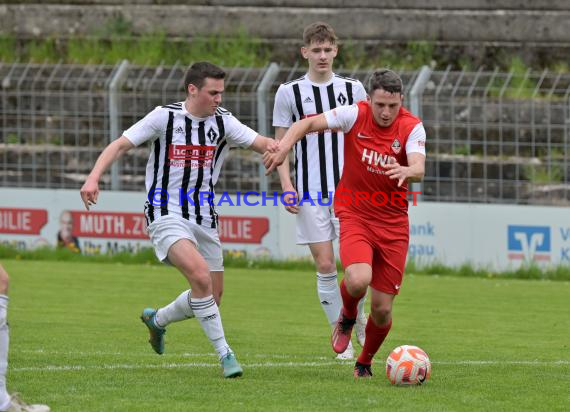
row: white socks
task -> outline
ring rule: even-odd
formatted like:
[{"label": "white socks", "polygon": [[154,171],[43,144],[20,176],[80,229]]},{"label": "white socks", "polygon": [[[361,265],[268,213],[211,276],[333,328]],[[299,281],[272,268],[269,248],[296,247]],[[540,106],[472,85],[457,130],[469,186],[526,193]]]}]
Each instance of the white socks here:
[{"label": "white socks", "polygon": [[195,317],[199,320],[202,327],[206,335],[209,339],[220,357],[221,358],[231,351],[226,341],[220,316],[219,309],[212,295],[202,298],[196,298],[192,297],[190,289],[183,292],[172,302],[166,306],[157,310],[155,317],[155,324],[159,327],[164,328],[172,322],[176,322]]},{"label": "white socks", "polygon": [[209,339],[217,352],[220,358],[224,357],[228,352],[232,352],[225,338],[221,318],[218,307],[212,295],[202,298],[196,298],[192,297],[190,303],[191,308],[195,316],[199,321],[206,335]]},{"label": "white socks", "polygon": [[[337,272],[326,274],[317,273],[317,290],[321,305],[327,317],[329,324],[333,326],[336,324],[342,307],[342,299],[340,294],[340,290],[337,279]],[[364,316],[364,306],[366,295],[358,302],[358,317]]]},{"label": "white socks", "polygon": [[166,306],[157,310],[155,317],[155,322],[156,326],[163,328],[172,323],[195,317],[190,305],[191,299],[191,291],[190,289],[183,292],[172,302]]},{"label": "white socks", "polygon": [[361,299],[358,304],[357,306],[358,312],[358,318],[360,318],[362,317],[366,319],[366,317],[364,311],[364,306],[366,298],[366,293]]},{"label": "white socks", "polygon": [[317,290],[320,302],[330,325],[336,324],[339,316],[342,305],[342,300],[339,287],[337,280],[337,272],[326,274],[317,273]]},{"label": "white socks", "polygon": [[7,316],[8,296],[0,294],[0,410],[4,410],[8,408],[10,402],[10,398],[6,389],[6,377],[8,362],[9,329],[7,322]]}]

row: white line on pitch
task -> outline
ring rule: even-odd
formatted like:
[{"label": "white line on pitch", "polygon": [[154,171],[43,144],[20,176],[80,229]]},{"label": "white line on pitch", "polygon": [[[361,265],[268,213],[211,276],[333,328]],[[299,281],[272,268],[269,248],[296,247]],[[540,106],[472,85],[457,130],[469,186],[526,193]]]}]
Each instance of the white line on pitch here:
[{"label": "white line on pitch", "polygon": [[[156,354],[149,351],[144,353],[130,352],[118,352],[88,351],[58,351],[39,349],[33,350],[14,350],[14,352],[25,354],[31,354],[46,355],[50,356],[55,355],[78,356],[119,356],[130,357],[134,356],[138,358],[143,357],[157,358]],[[304,355],[284,354],[264,354],[239,352],[239,357],[250,357],[264,359],[300,359],[323,360],[330,360],[334,355],[331,351],[331,356],[315,356],[308,354]],[[174,358],[217,358],[218,356],[215,352],[209,353],[169,353],[161,355],[161,358],[171,357]]]},{"label": "white line on pitch", "polygon": [[[65,371],[88,370],[105,370],[128,369],[178,369],[200,367],[220,367],[219,363],[167,363],[169,364],[146,365],[117,364],[105,365],[93,365],[89,366],[77,365],[66,365],[60,366],[50,365],[43,367],[32,367],[10,368],[11,372],[26,372],[49,371]],[[270,362],[241,364],[246,368],[277,367],[289,367],[322,366],[343,365],[341,361],[333,362]]]},{"label": "white line on pitch", "polygon": [[475,365],[473,366],[482,365],[538,365],[536,366],[545,365],[545,366],[552,365],[570,365],[570,360],[563,360],[541,361],[537,360],[531,361],[519,361],[497,360],[468,360],[464,361],[458,360],[460,361],[432,361],[431,364],[448,365]]},{"label": "white line on pitch", "polygon": [[[561,365],[570,364],[570,360],[469,360],[439,361],[431,359],[431,364],[450,365],[493,365],[497,364],[510,365],[542,365],[559,364]],[[38,354],[51,356],[54,355],[79,356],[103,356],[144,357],[157,358],[157,355],[149,351],[145,353],[127,352],[77,351],[58,351],[39,349],[33,350],[17,350],[18,353]],[[329,361],[335,355],[327,356],[315,356],[308,354],[304,355],[284,354],[267,354],[239,352],[238,357],[243,358],[272,359],[303,359]],[[218,354],[212,352],[210,353],[169,353],[161,355],[161,359],[170,358],[218,358]]]},{"label": "white line on pitch", "polygon": [[[177,369],[201,367],[219,367],[219,363],[209,363],[199,362],[197,363],[174,363],[147,365],[133,364],[118,364],[96,365],[84,366],[86,365],[49,365],[42,367],[27,367],[11,368],[12,372],[60,371],[93,370],[139,369]],[[476,360],[474,361],[449,361],[431,362],[436,365],[470,365],[474,366],[487,365],[522,365],[545,366],[553,366],[570,365],[570,361],[566,360],[550,361],[506,361]],[[352,364],[352,361],[334,361],[330,362],[276,362],[248,363],[242,364],[246,368],[285,367],[299,367],[328,366]]]}]

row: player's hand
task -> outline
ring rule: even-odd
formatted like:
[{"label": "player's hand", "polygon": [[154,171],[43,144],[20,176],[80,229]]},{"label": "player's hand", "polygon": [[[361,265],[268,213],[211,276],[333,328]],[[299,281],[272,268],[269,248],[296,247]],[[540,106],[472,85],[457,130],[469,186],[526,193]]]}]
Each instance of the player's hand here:
[{"label": "player's hand", "polygon": [[283,146],[278,148],[280,149],[274,153],[267,151],[263,154],[263,163],[267,170],[265,175],[268,175],[279,166],[283,163],[287,156],[289,150],[284,150]]},{"label": "player's hand", "polygon": [[80,191],[80,194],[86,208],[88,211],[90,208],[90,206],[96,204],[99,192],[98,181],[94,179],[88,177],[86,181]]},{"label": "player's hand", "polygon": [[390,163],[385,165],[384,167],[386,170],[385,174],[391,179],[398,179],[398,187],[400,187],[406,180],[409,176],[410,167],[402,166],[397,162],[395,163]]},{"label": "player's hand", "polygon": [[279,139],[275,139],[275,141],[269,144],[267,147],[266,151],[272,153],[276,153],[279,149],[279,145],[280,141]]},{"label": "player's hand", "polygon": [[294,187],[290,186],[283,190],[283,203],[286,210],[290,213],[294,214],[298,214],[299,212],[298,199],[298,195]]}]

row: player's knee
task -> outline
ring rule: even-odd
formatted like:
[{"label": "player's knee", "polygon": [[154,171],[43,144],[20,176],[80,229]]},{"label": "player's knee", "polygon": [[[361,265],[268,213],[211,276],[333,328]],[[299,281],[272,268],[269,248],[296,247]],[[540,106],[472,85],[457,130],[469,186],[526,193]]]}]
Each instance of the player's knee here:
[{"label": "player's knee", "polygon": [[193,290],[203,292],[212,291],[212,282],[208,271],[207,273],[199,272],[194,272],[192,275],[190,280]]},{"label": "player's knee", "polygon": [[336,263],[333,258],[332,260],[329,256],[325,258],[317,258],[316,262],[317,270],[320,273],[332,273],[336,271]]},{"label": "player's knee", "polygon": [[198,263],[186,267],[180,268],[183,273],[189,282],[191,286],[194,291],[200,294],[205,293],[212,294],[212,281],[209,269],[206,263],[203,264]]},{"label": "player's knee", "polygon": [[352,296],[360,296],[365,294],[368,287],[372,279],[371,267],[367,265],[361,264],[356,264],[354,265],[350,265],[345,271],[344,281],[347,288]]},{"label": "player's knee", "polygon": [[207,264],[204,260],[204,262],[196,262],[186,263],[180,266],[179,265],[179,270],[186,276],[191,283],[199,282],[203,282],[204,279],[210,280],[210,272]]},{"label": "player's knee", "polygon": [[345,285],[352,296],[361,296],[365,294],[368,286],[369,282],[366,278],[363,277],[353,276],[344,277]]}]

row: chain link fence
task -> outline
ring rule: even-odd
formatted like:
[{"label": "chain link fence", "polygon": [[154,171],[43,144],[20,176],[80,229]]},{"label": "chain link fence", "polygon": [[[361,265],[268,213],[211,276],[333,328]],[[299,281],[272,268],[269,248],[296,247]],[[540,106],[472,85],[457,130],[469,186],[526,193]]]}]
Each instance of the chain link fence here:
[{"label": "chain link fence", "polygon": [[[426,177],[422,187],[424,200],[435,201],[566,205],[570,203],[570,74],[543,72],[506,73],[480,70],[474,72],[432,71],[424,67],[422,71],[400,71],[407,93],[405,104],[422,117],[428,136]],[[181,65],[150,67],[124,64],[115,65],[21,64],[0,64],[0,181],[3,187],[56,188],[79,189],[103,147],[156,106],[184,100],[183,79],[186,67]],[[274,95],[280,83],[303,76],[306,67],[280,68],[273,64],[265,68],[227,68],[226,87],[222,105],[255,130],[272,134],[271,119]],[[280,189],[277,174],[264,178],[259,155],[247,150],[232,150],[224,166],[217,190],[236,191]],[[144,177],[149,148],[140,146],[123,158],[115,174],[116,182],[109,173],[102,180],[102,189],[144,190]],[[338,70],[337,74],[360,79],[365,85],[372,71],[356,69]]]}]

